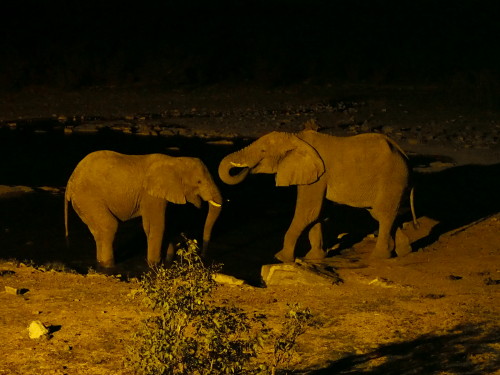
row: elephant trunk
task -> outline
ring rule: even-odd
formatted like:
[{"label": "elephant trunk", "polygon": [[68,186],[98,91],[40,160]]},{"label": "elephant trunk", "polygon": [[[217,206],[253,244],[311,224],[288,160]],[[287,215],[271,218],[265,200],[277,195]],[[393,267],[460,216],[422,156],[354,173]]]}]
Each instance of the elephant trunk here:
[{"label": "elephant trunk", "polygon": [[210,242],[212,230],[214,225],[220,214],[222,207],[222,197],[217,190],[217,193],[212,199],[208,200],[209,204],[209,208],[205,222],[203,233],[202,256],[204,257],[206,254],[209,242]]},{"label": "elephant trunk", "polygon": [[[239,159],[235,155],[239,155],[238,153],[234,153],[228,155],[220,162],[218,170],[219,176],[224,183],[231,185],[239,184],[241,182],[245,179],[250,171],[250,166],[246,164],[236,162],[235,159]],[[230,172],[236,168],[241,169],[238,173],[234,174]]]}]

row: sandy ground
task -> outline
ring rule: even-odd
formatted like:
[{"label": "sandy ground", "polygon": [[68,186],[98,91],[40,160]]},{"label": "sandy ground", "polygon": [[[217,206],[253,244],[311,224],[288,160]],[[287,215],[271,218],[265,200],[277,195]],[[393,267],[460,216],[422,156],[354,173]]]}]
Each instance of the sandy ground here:
[{"label": "sandy ground", "polygon": [[[30,92],[3,97],[0,107],[1,127],[13,129],[38,123],[34,119],[51,119],[70,131],[77,131],[77,126],[118,126],[134,133],[149,131],[155,137],[163,131],[215,140],[231,140],[237,137],[256,137],[272,130],[299,131],[305,119],[314,118],[329,134],[348,135],[371,131],[384,132],[392,136],[409,152],[427,187],[422,197],[438,197],[433,201],[417,200],[417,211],[421,225],[419,230],[405,229],[414,242],[416,251],[405,257],[374,262],[367,259],[375,240],[369,237],[329,257],[326,262],[335,268],[343,283],[318,286],[281,286],[261,287],[220,285],[215,298],[227,299],[247,311],[265,314],[270,325],[275,325],[291,302],[311,308],[320,324],[299,339],[298,352],[289,367],[295,373],[324,374],[497,374],[500,367],[499,296],[500,270],[500,218],[498,211],[500,117],[496,108],[458,105],[445,100],[447,96],[428,88],[381,91],[350,89],[347,94],[336,88],[325,88],[319,92],[307,87],[275,91],[221,89],[163,94],[148,91],[125,95],[121,92],[96,90],[92,95]],[[125,347],[130,341],[130,336],[147,312],[131,296],[138,285],[134,280],[122,281],[118,278],[90,273],[86,275],[44,270],[4,259],[0,263],[0,374],[129,374],[123,363]],[[27,327],[32,320],[39,320],[51,329],[51,339],[34,341],[28,337]],[[22,290],[20,295],[7,293],[5,286]],[[469,189],[489,187],[472,195]],[[442,181],[459,182],[448,188]]]}]

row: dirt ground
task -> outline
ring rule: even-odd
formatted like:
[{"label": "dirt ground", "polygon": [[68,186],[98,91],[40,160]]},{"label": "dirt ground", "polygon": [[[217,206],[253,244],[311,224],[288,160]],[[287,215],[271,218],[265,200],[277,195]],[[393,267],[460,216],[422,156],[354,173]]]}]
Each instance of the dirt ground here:
[{"label": "dirt ground", "polygon": [[[315,286],[280,286],[220,285],[215,298],[228,300],[247,311],[263,313],[271,326],[276,325],[290,304],[298,303],[311,309],[320,325],[309,329],[299,340],[297,353],[289,367],[291,374],[500,374],[499,298],[500,270],[500,215],[498,211],[500,110],[485,102],[484,106],[464,105],[462,101],[450,102],[441,91],[411,88],[377,92],[357,88],[348,90],[326,88],[319,93],[310,88],[278,91],[213,90],[171,93],[167,95],[145,92],[129,95],[98,91],[91,95],[29,92],[4,96],[0,106],[2,128],[26,125],[31,119],[50,118],[63,123],[71,131],[81,124],[112,123],[138,132],[146,128],[156,132],[167,129],[188,136],[197,135],[204,139],[229,142],[236,136],[252,138],[273,130],[299,130],[305,120],[315,118],[326,132],[337,135],[349,135],[370,131],[385,132],[397,140],[409,154],[427,189],[416,202],[420,229],[404,228],[414,245],[414,252],[405,257],[378,261],[367,260],[375,240],[371,235],[341,251],[333,252],[325,262],[336,270],[342,281],[338,284]],[[0,263],[0,374],[129,374],[123,363],[125,348],[142,318],[148,313],[132,296],[138,287],[137,281],[93,273],[83,274],[55,271],[20,263],[21,259],[2,259]],[[50,329],[50,339],[29,339],[27,328],[33,320],[39,320]],[[4,287],[18,288],[20,294],[9,293]],[[469,171],[456,177],[452,171]],[[446,187],[443,181],[456,185]]]}]

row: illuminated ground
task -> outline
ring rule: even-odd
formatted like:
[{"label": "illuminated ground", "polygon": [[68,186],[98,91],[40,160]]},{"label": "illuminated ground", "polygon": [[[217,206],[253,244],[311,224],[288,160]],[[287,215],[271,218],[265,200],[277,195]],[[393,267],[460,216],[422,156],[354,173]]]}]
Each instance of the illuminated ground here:
[{"label": "illuminated ground", "polygon": [[[298,302],[312,310],[322,325],[307,332],[299,341],[298,353],[290,366],[299,373],[322,374],[494,374],[500,363],[498,288],[499,280],[500,224],[498,192],[500,160],[498,142],[500,130],[498,108],[479,97],[477,104],[454,95],[452,101],[441,90],[406,88],[377,91],[359,89],[295,87],[281,90],[243,90],[215,88],[185,92],[162,93],[143,91],[134,94],[104,89],[86,93],[70,94],[34,92],[10,95],[0,102],[2,131],[30,124],[25,119],[51,119],[72,131],[78,125],[122,126],[116,131],[164,130],[185,136],[222,141],[221,147],[232,147],[272,130],[299,130],[306,119],[314,118],[329,134],[346,135],[369,131],[381,131],[390,134],[408,151],[417,172],[417,211],[421,224],[419,231],[407,230],[417,250],[408,256],[374,263],[366,259],[374,240],[367,236],[373,228],[364,216],[352,216],[332,209],[337,224],[332,233],[353,232],[342,239],[353,246],[332,254],[328,261],[345,281],[339,285],[315,287],[282,287],[220,286],[217,298],[227,299],[250,312],[264,313],[272,325],[282,316],[288,303]],[[16,212],[16,206],[2,199],[2,261],[0,265],[0,331],[1,343],[0,374],[128,374],[123,365],[124,347],[144,313],[137,302],[127,298],[138,284],[103,276],[48,272],[18,265],[26,256],[49,252],[62,230],[59,226],[62,215],[62,192],[67,171],[60,167],[48,181],[37,175],[37,187],[44,185],[54,188],[54,193],[28,214]],[[291,207],[269,206],[262,209],[258,193],[268,192],[270,201],[289,203],[289,197],[263,182],[254,193],[250,187],[237,193],[225,188],[234,203],[229,205],[214,234],[213,257],[226,263],[226,272],[255,283],[257,268],[245,270],[242,264],[254,266],[272,259],[274,242],[279,242],[291,218]],[[40,320],[53,330],[51,340],[29,340],[26,328],[32,320]],[[93,243],[83,228],[73,216],[73,234],[89,252]],[[45,207],[51,208],[43,221],[49,221],[51,229],[33,230]],[[19,154],[6,154],[1,163],[4,170],[16,165]],[[5,243],[12,247],[19,243],[16,262],[9,262]],[[13,175],[2,185],[25,185],[22,174]],[[242,208],[252,210],[249,222],[236,220]],[[24,289],[24,295],[14,295],[3,292],[5,286]],[[44,197],[51,192],[37,191],[33,197]],[[262,236],[258,225],[262,225],[270,232]],[[213,165],[224,150],[216,149]],[[79,249],[73,246],[75,260],[80,256]]]}]

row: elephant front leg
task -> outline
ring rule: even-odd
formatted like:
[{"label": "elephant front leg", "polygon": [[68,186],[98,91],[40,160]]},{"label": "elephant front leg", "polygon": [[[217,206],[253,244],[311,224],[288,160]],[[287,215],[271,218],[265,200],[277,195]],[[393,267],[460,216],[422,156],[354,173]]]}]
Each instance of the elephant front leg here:
[{"label": "elephant front leg", "polygon": [[165,224],[165,210],[166,204],[164,200],[156,203],[152,202],[145,207],[143,205],[142,215],[143,223],[143,227],[147,237],[147,261],[150,266],[160,263],[161,259],[161,249]]},{"label": "elephant front leg", "polygon": [[[275,254],[275,258],[283,262],[294,262],[294,253],[296,244],[299,237],[306,227],[318,219],[321,210],[325,188],[319,184],[300,186],[297,189],[297,202],[294,217],[291,224],[284,237],[284,242],[282,250]],[[317,247],[322,245],[322,241],[321,226],[317,222],[312,228],[309,234],[309,238],[311,242],[311,256],[315,255],[318,251]]]}]

